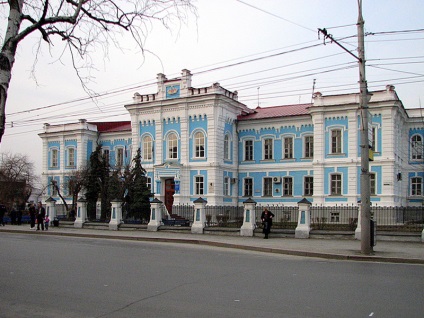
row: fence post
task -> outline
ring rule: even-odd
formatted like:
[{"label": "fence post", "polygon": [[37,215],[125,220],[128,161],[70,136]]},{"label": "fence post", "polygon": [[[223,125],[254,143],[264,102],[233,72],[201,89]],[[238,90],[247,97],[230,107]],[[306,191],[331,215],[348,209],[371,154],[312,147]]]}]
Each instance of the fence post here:
[{"label": "fence post", "polygon": [[361,201],[358,201],[358,215],[357,228],[355,230],[355,239],[357,240],[361,240],[361,212],[362,206]]},{"label": "fence post", "polygon": [[252,236],[254,235],[254,231],[256,227],[256,220],[255,209],[257,202],[250,198],[249,198],[243,202],[244,208],[243,221],[243,225],[241,226],[240,233],[241,236]]},{"label": "fence post", "polygon": [[305,198],[298,202],[299,212],[298,220],[298,224],[295,230],[295,238],[309,238],[309,234],[311,229],[310,220],[310,210],[311,202],[310,202]]},{"label": "fence post", "polygon": [[147,231],[158,231],[159,226],[161,225],[162,217],[162,212],[161,208],[163,202],[156,198],[150,202],[151,207],[150,220],[148,224]]},{"label": "fence post", "polygon": [[44,202],[46,202],[47,212],[46,210],[46,215],[50,217],[49,218],[50,220],[49,225],[53,225],[54,224],[53,222],[56,217],[57,217],[55,205],[56,200],[54,198],[50,197]]},{"label": "fence post", "polygon": [[200,197],[194,201],[194,219],[191,229],[191,233],[199,234],[203,234],[204,229],[206,220],[206,216],[205,207],[207,203],[207,201]]},{"label": "fence post", "polygon": [[115,199],[111,201],[112,206],[111,217],[109,224],[109,230],[118,230],[121,223],[122,217],[122,201],[119,200],[119,199]]},{"label": "fence post", "polygon": [[87,216],[87,200],[81,197],[81,198],[77,200],[77,209],[76,218],[74,222],[74,227],[77,228],[82,228],[84,223],[86,222]]}]

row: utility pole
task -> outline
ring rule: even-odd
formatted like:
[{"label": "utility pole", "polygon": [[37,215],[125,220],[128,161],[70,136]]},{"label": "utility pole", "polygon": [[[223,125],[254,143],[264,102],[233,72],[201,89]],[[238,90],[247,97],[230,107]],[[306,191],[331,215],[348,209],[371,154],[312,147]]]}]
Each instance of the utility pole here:
[{"label": "utility pole", "polygon": [[370,191],[369,162],[369,150],[370,148],[368,132],[368,124],[369,116],[368,103],[370,96],[368,92],[365,74],[365,57],[364,34],[364,22],[362,14],[362,0],[358,0],[358,19],[357,23],[358,41],[358,56],[357,56],[348,50],[334,39],[332,35],[328,33],[326,29],[318,29],[318,32],[324,35],[324,41],[329,38],[329,39],[358,60],[359,68],[360,102],[359,106],[361,123],[360,128],[360,132],[361,136],[360,140],[361,158],[361,174],[360,178],[361,184],[360,188],[361,192],[361,253],[367,255],[371,254],[373,251],[371,244],[371,229],[370,218],[371,220]]},{"label": "utility pole", "polygon": [[370,212],[370,188],[369,165],[369,149],[368,126],[369,114],[368,105],[369,97],[365,72],[365,58],[364,35],[364,22],[362,14],[362,0],[358,0],[358,19],[357,23],[358,37],[359,72],[360,95],[361,129],[361,200],[361,253],[367,255],[371,254],[373,250],[371,243],[371,226],[370,221],[371,217]]}]

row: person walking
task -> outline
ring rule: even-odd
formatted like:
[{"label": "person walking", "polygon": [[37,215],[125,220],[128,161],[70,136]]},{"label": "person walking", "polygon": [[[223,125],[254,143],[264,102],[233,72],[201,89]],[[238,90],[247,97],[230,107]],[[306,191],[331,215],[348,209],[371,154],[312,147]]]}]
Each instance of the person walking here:
[{"label": "person walking", "polygon": [[272,219],[274,216],[275,215],[266,208],[265,207],[261,215],[261,219],[263,224],[263,233],[265,234],[264,239],[268,239],[269,234],[271,229],[272,223]]},{"label": "person walking", "polygon": [[29,206],[30,221],[30,227],[31,229],[35,229],[35,225],[36,211],[35,207],[33,203],[30,203]]},{"label": "person walking", "polygon": [[38,202],[37,219],[37,231],[40,230],[40,226],[41,224],[41,228],[44,232],[44,219],[46,215],[45,210],[45,208],[43,207],[41,202]]}]

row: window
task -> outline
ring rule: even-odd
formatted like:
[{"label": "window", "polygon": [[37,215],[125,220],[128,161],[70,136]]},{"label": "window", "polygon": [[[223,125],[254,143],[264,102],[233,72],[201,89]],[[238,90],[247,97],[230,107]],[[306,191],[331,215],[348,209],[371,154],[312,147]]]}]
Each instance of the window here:
[{"label": "window", "polygon": [[175,133],[172,133],[168,135],[168,158],[171,159],[177,159],[178,157],[178,142],[177,137]]},{"label": "window", "polygon": [[152,160],[153,156],[153,144],[152,137],[150,136],[145,136],[143,139],[143,159],[144,161],[148,161]]},{"label": "window", "polygon": [[196,132],[195,135],[195,157],[198,158],[204,158],[205,156],[205,137],[203,133],[201,132]]},{"label": "window", "polygon": [[249,197],[253,196],[253,179],[251,178],[245,178],[244,181],[244,196]]},{"label": "window", "polygon": [[116,166],[123,166],[124,160],[124,149],[120,147],[116,149]]},{"label": "window", "polygon": [[311,176],[306,176],[304,179],[304,195],[307,196],[312,196],[313,194],[313,177]]},{"label": "window", "polygon": [[411,148],[412,160],[422,160],[423,158],[423,144],[422,137],[418,135],[414,135],[411,140]]},{"label": "window", "polygon": [[331,177],[331,195],[340,195],[342,194],[341,190],[342,182],[342,178],[341,174],[332,174]]},{"label": "window", "polygon": [[110,152],[109,149],[104,149],[103,152],[103,160],[108,163],[109,163],[110,156]]},{"label": "window", "polygon": [[292,159],[293,157],[293,137],[288,137],[284,138],[284,159]]},{"label": "window", "polygon": [[269,138],[265,138],[267,139],[264,139],[264,154],[263,159],[266,160],[272,160],[273,158],[273,139]]},{"label": "window", "polygon": [[245,140],[244,145],[244,160],[247,161],[252,161],[253,159],[253,140]]},{"label": "window", "polygon": [[263,196],[272,196],[272,178],[268,177],[266,177],[265,179],[264,177],[263,192]]},{"label": "window", "polygon": [[340,222],[340,212],[330,212],[330,221],[333,222],[337,223]]},{"label": "window", "polygon": [[150,191],[151,193],[152,191],[152,178],[150,177],[146,177],[146,184],[148,188]]},{"label": "window", "polygon": [[75,167],[75,148],[68,148],[68,166],[71,167]]},{"label": "window", "polygon": [[291,177],[284,177],[283,180],[283,195],[286,196],[292,196],[293,194],[293,178]]},{"label": "window", "polygon": [[224,191],[224,196],[229,196],[230,194],[230,178],[228,177],[224,177],[224,186],[223,193]]},{"label": "window", "polygon": [[314,148],[314,137],[312,136],[305,136],[304,141],[304,157],[307,158],[313,158]]},{"label": "window", "polygon": [[58,167],[58,150],[56,149],[52,149],[51,152],[51,167]]},{"label": "window", "polygon": [[421,196],[422,194],[422,178],[420,177],[415,177],[411,179],[411,195],[416,196]]},{"label": "window", "polygon": [[376,134],[377,128],[374,126],[372,126],[372,132],[371,149],[375,152],[376,150]]},{"label": "window", "polygon": [[203,195],[204,193],[204,185],[203,176],[196,176],[195,179],[195,194],[198,195]]},{"label": "window", "polygon": [[58,194],[58,189],[57,191],[58,185],[58,184],[56,180],[52,179],[51,182],[52,186],[51,184],[52,190],[52,196],[57,196]]},{"label": "window", "polygon": [[232,159],[230,157],[230,138],[229,134],[226,134],[224,138],[224,159],[228,160]]},{"label": "window", "polygon": [[376,195],[376,177],[375,173],[370,173],[369,178],[370,176],[370,194],[372,195]]},{"label": "window", "polygon": [[336,154],[341,154],[342,152],[342,142],[341,138],[342,138],[341,130],[339,129],[333,129],[331,132],[331,153]]}]

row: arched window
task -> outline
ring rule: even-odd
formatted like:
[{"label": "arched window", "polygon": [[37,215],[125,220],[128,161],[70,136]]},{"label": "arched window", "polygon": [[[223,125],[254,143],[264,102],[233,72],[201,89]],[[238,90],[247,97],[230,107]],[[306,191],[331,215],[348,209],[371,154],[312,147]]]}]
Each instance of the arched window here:
[{"label": "arched window", "polygon": [[204,158],[205,156],[205,136],[203,132],[199,131],[197,132],[196,132],[194,136],[195,150],[195,158]]},{"label": "arched window", "polygon": [[423,144],[422,137],[418,135],[414,135],[411,139],[411,156],[412,160],[422,160],[423,158]]},{"label": "arched window", "polygon": [[150,136],[145,136],[143,139],[143,159],[144,161],[148,161],[152,160],[153,150],[153,146],[152,137]]},{"label": "arched window", "polygon": [[225,160],[229,160],[231,159],[230,154],[230,138],[229,134],[226,134],[224,138],[224,158]]},{"label": "arched window", "polygon": [[174,133],[170,133],[168,136],[168,158],[171,159],[177,159],[178,157],[178,142],[177,135]]}]

